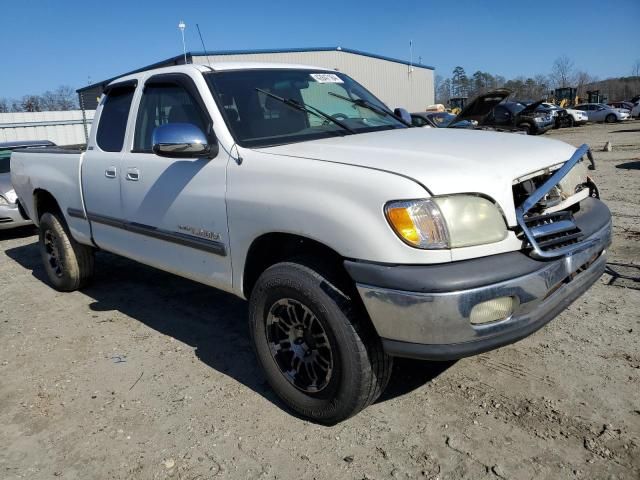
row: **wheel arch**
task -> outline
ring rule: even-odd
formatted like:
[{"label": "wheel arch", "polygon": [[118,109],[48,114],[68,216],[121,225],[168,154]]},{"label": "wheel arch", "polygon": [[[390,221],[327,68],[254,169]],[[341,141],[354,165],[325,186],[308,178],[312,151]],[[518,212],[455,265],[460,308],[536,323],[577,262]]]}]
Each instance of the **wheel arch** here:
[{"label": "wheel arch", "polygon": [[332,248],[319,241],[300,235],[281,232],[271,232],[262,235],[253,240],[247,252],[241,279],[241,287],[243,295],[248,299],[255,284],[261,273],[274,264],[289,260],[304,258],[311,259],[337,273],[349,286],[354,285],[344,267],[344,257]]},{"label": "wheel arch", "polygon": [[37,188],[33,193],[33,198],[34,218],[31,219],[36,223],[39,223],[40,218],[45,212],[62,214],[62,211],[58,202],[50,192],[44,189]]}]

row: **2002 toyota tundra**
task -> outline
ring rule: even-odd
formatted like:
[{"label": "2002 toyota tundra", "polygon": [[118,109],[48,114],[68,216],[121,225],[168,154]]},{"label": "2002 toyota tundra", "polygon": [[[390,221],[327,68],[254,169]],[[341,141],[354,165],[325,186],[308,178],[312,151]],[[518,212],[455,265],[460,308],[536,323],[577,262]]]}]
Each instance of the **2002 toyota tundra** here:
[{"label": "2002 toyota tundra", "polygon": [[576,148],[558,141],[501,133],[468,130],[411,128],[365,88],[341,72],[295,65],[233,63],[208,65],[184,65],[142,72],[112,81],[101,98],[86,152],[38,148],[12,154],[12,180],[23,207],[39,227],[41,255],[51,284],[61,291],[80,289],[92,278],[95,250],[106,250],[249,299],[249,326],[258,359],[273,389],[295,412],[322,423],[334,423],[351,416],[373,402],[386,387],[395,355],[434,360],[461,358],[514,342],[542,327],[591,286],[603,272],[611,236],[611,217],[588,173],[589,147]]}]

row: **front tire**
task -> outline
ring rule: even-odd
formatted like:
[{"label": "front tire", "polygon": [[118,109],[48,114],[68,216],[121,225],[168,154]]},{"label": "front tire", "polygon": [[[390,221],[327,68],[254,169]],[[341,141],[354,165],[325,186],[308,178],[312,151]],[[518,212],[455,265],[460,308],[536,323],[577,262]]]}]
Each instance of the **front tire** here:
[{"label": "front tire", "polygon": [[258,359],[273,390],[290,408],[302,416],[323,424],[334,424],[354,415],[375,401],[386,387],[391,373],[392,359],[384,353],[380,340],[368,320],[357,306],[329,275],[301,263],[283,262],[268,268],[259,278],[251,293],[249,311],[250,329]]},{"label": "front tire", "polygon": [[615,123],[617,120],[617,118],[615,114],[608,114],[605,119],[605,122],[610,123]]},{"label": "front tire", "polygon": [[49,280],[55,289],[62,291],[72,291],[82,288],[87,285],[93,275],[94,265],[93,248],[77,243],[70,235],[63,219],[55,214],[47,212],[41,216],[39,224],[39,246],[42,259]]},{"label": "front tire", "polygon": [[530,125],[525,123],[523,124],[521,124],[517,127],[526,135],[532,135],[532,129]]}]

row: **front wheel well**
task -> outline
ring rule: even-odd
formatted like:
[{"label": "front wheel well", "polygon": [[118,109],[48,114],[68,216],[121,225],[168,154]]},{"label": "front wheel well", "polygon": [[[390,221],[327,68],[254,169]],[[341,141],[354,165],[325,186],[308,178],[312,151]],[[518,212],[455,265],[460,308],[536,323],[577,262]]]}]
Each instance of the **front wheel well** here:
[{"label": "front wheel well", "polygon": [[313,266],[317,266],[324,270],[332,272],[335,277],[335,281],[342,283],[342,287],[351,290],[355,287],[343,265],[343,257],[333,249],[317,241],[299,235],[284,233],[267,233],[254,240],[248,251],[245,264],[242,284],[244,297],[249,298],[252,290],[259,276],[269,267],[279,262],[303,259],[313,262]]}]

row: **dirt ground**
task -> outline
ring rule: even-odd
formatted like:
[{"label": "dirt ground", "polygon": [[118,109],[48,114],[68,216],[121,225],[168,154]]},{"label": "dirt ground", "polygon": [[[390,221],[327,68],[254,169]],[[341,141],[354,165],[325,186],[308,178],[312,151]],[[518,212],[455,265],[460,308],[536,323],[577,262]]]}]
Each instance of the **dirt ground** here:
[{"label": "dirt ground", "polygon": [[[519,343],[450,364],[398,360],[392,382],[382,399],[359,415],[333,428],[319,426],[292,416],[270,390],[256,364],[247,333],[245,303],[217,291],[108,254],[98,254],[95,283],[85,291],[66,294],[56,292],[46,284],[33,229],[0,234],[0,478],[135,479],[159,478],[369,479],[403,478],[476,479],[639,479],[640,472],[640,121],[616,125],[594,125],[554,131],[546,135],[575,144],[590,143],[596,152],[597,170],[592,173],[614,215],[614,243],[610,252],[608,273],[584,296],[542,330]],[[600,152],[608,139],[613,145],[613,152]]]}]

